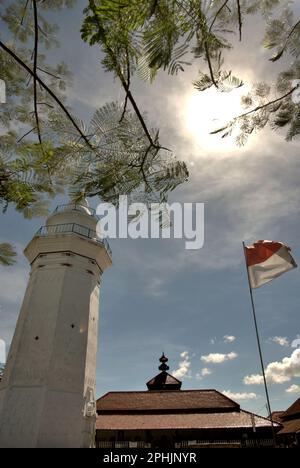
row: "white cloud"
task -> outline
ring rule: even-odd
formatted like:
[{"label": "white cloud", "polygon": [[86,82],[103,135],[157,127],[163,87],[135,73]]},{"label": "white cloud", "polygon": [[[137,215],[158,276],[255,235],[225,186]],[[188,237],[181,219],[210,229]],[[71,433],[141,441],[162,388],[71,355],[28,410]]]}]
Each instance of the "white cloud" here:
[{"label": "white cloud", "polygon": [[253,375],[248,375],[244,377],[243,381],[245,385],[258,385],[263,384],[263,379],[262,375],[258,374],[251,374]]},{"label": "white cloud", "polygon": [[298,336],[291,342],[291,346],[292,348],[296,348],[300,346],[300,335],[296,335]]},{"label": "white cloud", "polygon": [[231,343],[235,341],[236,339],[236,337],[232,335],[224,335],[223,338],[224,342],[227,343]]},{"label": "white cloud", "polygon": [[236,393],[229,390],[221,392],[229,398],[233,400],[251,400],[259,398],[256,394],[257,393],[249,392],[251,393],[244,392],[240,393],[238,392]]},{"label": "white cloud", "polygon": [[287,338],[287,337],[276,336],[272,338],[271,337],[271,341],[275,343],[280,345],[281,346],[289,346],[289,342]]},{"label": "white cloud", "polygon": [[164,288],[165,284],[165,279],[163,278],[151,277],[145,288],[145,293],[150,296],[158,298],[159,297],[163,296],[166,292]]},{"label": "white cloud", "polygon": [[[294,377],[300,377],[300,347],[294,351],[290,357],[284,357],[281,362],[273,362],[268,365],[265,371],[266,377],[268,383],[277,384],[281,384],[289,381]],[[247,385],[259,385],[263,384],[263,379],[262,375],[258,374],[252,374],[244,377],[244,383]]]},{"label": "white cloud", "polygon": [[300,393],[300,386],[295,384],[293,384],[288,388],[287,387],[286,392],[289,393]]},{"label": "white cloud", "polygon": [[188,351],[181,352],[180,357],[183,359],[179,362],[178,367],[172,374],[175,378],[182,379],[180,378],[186,377],[190,370],[191,364],[191,362]]},{"label": "white cloud", "polygon": [[212,363],[217,364],[222,363],[229,360],[232,360],[238,357],[238,354],[234,352],[232,352],[227,354],[215,353],[211,353],[205,356],[201,356],[201,360],[204,362],[208,363]]},{"label": "white cloud", "polygon": [[201,375],[204,376],[202,377],[207,376],[212,374],[212,370],[206,367],[201,370]]},{"label": "white cloud", "polygon": [[202,380],[204,376],[205,377],[212,374],[212,370],[206,367],[202,369],[201,370],[200,372],[196,374],[196,380]]}]

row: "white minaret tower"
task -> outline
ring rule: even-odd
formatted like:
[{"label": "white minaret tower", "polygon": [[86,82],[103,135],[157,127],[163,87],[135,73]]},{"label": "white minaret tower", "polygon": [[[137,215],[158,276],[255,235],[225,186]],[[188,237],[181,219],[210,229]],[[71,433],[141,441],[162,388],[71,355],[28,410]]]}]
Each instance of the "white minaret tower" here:
[{"label": "white minaret tower", "polygon": [[0,384],[0,447],[92,447],[94,442],[94,425],[96,416],[95,387],[100,284],[103,271],[112,264],[110,249],[107,242],[96,237],[97,220],[92,209],[87,205],[69,204],[61,206],[47,219],[46,226],[41,228],[26,248],[24,252],[31,266],[30,277],[7,361],[4,377]]}]

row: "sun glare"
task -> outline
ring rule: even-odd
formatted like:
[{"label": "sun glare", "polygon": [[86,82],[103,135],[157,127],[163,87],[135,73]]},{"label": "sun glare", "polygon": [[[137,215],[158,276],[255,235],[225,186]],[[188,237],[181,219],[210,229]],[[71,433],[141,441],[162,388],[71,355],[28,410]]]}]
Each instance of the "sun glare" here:
[{"label": "sun glare", "polygon": [[228,93],[224,93],[212,88],[206,91],[202,92],[195,91],[186,97],[182,107],[182,118],[185,135],[191,138],[196,149],[203,150],[217,150],[221,153],[228,154],[238,150],[235,140],[234,135],[225,138],[221,138],[221,134],[211,135],[210,132],[222,127],[233,118],[243,112],[243,108],[241,104],[241,97],[247,93],[247,88],[244,86]]}]

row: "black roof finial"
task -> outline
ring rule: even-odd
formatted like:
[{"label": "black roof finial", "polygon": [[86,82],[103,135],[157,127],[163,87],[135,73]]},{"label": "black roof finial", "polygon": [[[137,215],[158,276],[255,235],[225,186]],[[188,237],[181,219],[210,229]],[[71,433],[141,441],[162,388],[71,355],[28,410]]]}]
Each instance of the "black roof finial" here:
[{"label": "black roof finial", "polygon": [[168,371],[169,369],[169,367],[166,363],[168,362],[168,358],[165,355],[163,351],[162,355],[159,360],[161,363],[160,367],[159,365],[159,370],[162,371]]}]

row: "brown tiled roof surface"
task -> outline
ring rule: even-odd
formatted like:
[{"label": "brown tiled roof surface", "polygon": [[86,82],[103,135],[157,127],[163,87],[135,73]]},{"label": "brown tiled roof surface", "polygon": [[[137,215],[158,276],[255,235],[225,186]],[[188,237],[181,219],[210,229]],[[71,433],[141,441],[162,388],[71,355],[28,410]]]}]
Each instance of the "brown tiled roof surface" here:
[{"label": "brown tiled roof surface", "polygon": [[[210,413],[164,414],[111,414],[101,414],[97,417],[96,426],[97,430],[120,430],[157,429],[196,429],[253,428],[251,413],[243,411],[238,412],[220,413]],[[271,422],[267,419],[253,414],[254,421],[257,428],[267,427],[271,427]]]},{"label": "brown tiled roof surface", "polygon": [[173,377],[173,376],[166,372],[162,372],[160,373],[154,377],[146,384],[149,389],[164,389],[162,388],[168,389],[168,387],[179,390],[181,387],[182,382]]},{"label": "brown tiled roof surface", "polygon": [[287,409],[283,415],[284,420],[286,417],[295,416],[299,414],[300,416],[300,398],[299,398]]},{"label": "brown tiled roof surface", "polygon": [[205,411],[211,410],[213,411],[239,410],[239,405],[228,398],[224,395],[215,390],[188,390],[184,391],[179,390],[175,391],[152,391],[130,392],[109,392],[97,401],[97,410],[101,412],[110,411],[127,411],[131,412],[148,411],[192,411]]},{"label": "brown tiled roof surface", "polygon": [[272,419],[273,421],[281,423],[282,421],[282,416],[284,413],[284,411],[274,411],[271,413]]},{"label": "brown tiled roof surface", "polygon": [[300,432],[300,418],[298,419],[296,419],[285,422],[283,422],[283,429],[280,430],[278,434],[288,434]]}]

